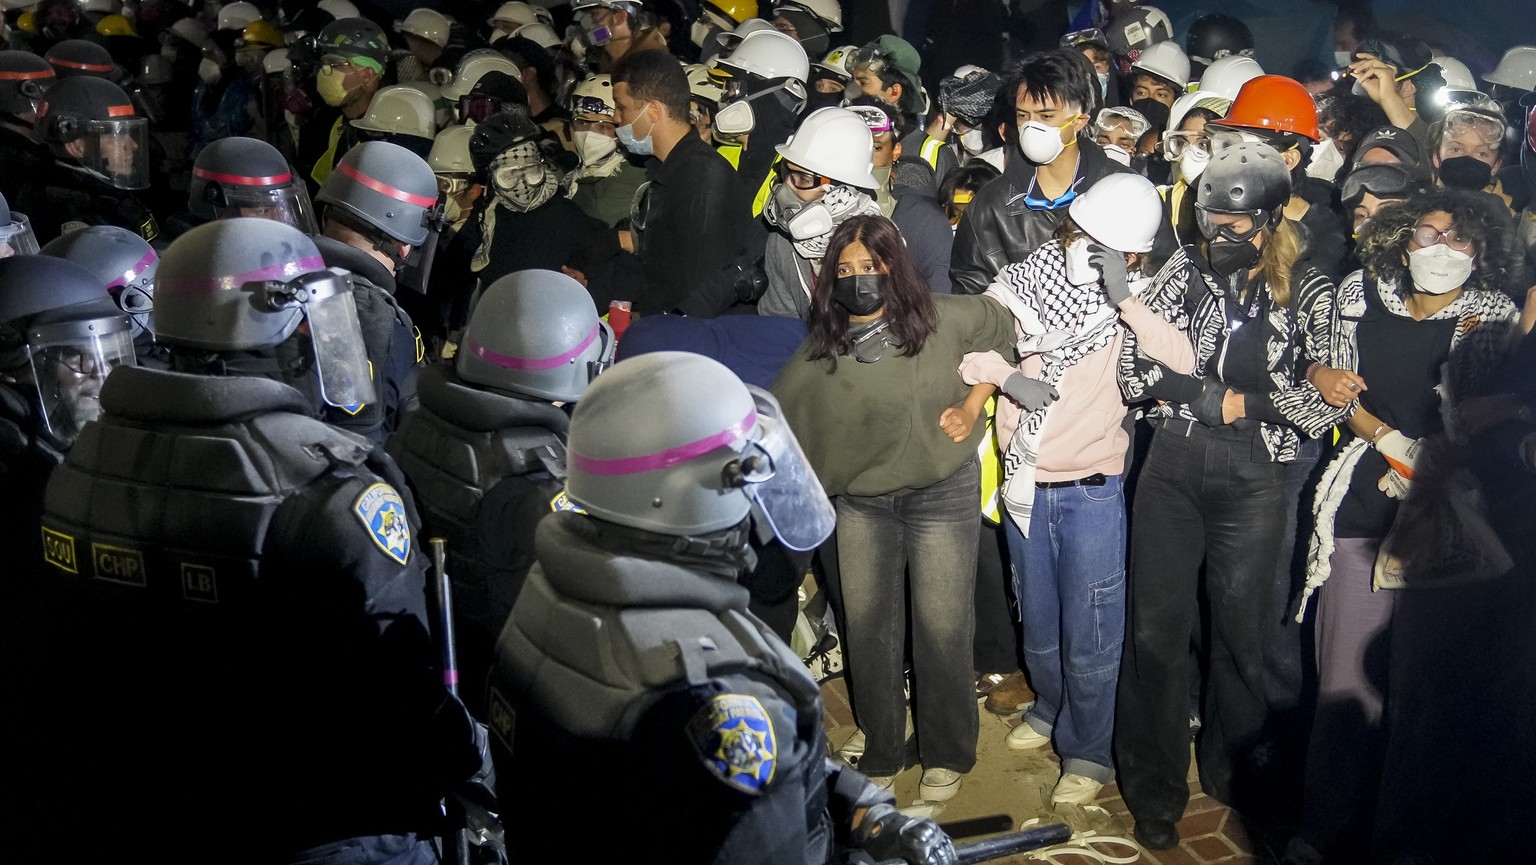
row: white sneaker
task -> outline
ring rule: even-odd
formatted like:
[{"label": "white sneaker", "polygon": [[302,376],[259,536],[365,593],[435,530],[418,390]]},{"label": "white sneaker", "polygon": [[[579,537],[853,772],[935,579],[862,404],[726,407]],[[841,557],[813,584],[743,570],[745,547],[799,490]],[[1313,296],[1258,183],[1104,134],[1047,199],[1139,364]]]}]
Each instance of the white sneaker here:
[{"label": "white sneaker", "polygon": [[888,790],[892,788],[896,780],[896,775],[889,775],[885,776],[868,776],[869,781],[881,789]]},{"label": "white sneaker", "polygon": [[1051,800],[1053,804],[1067,803],[1081,805],[1085,805],[1093,801],[1102,789],[1104,784],[1082,775],[1071,773],[1064,773],[1053,790]]},{"label": "white sneaker", "polygon": [[850,766],[857,768],[858,763],[866,749],[866,734],[859,728],[836,752],[836,758]]},{"label": "white sneaker", "polygon": [[963,775],[953,770],[942,768],[924,769],[921,779],[919,790],[920,798],[927,801],[943,802],[953,798],[959,791]]},{"label": "white sneaker", "polygon": [[1050,745],[1050,736],[1039,733],[1025,721],[1012,729],[1006,738],[1006,743],[1009,748],[1015,750],[1033,750]]}]

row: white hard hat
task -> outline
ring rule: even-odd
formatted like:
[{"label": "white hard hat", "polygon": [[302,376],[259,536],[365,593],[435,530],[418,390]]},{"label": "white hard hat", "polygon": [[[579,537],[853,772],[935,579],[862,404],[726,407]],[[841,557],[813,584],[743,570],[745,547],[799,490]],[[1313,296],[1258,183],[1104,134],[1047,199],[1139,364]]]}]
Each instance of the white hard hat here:
[{"label": "white hard hat", "polygon": [[[616,106],[610,74],[595,74],[587,77],[577,84],[571,92],[569,108],[573,116],[580,114],[616,114]],[[603,111],[592,110],[593,106],[583,107],[583,103],[597,100],[602,103]]]},{"label": "white hard hat", "polygon": [[1442,56],[1434,58],[1433,62],[1440,67],[1447,88],[1459,90],[1478,90],[1476,82],[1469,68],[1459,60],[1450,56]]},{"label": "white hard hat", "polygon": [[319,0],[316,5],[317,8],[330,14],[337,20],[361,17],[358,8],[349,0]]},{"label": "white hard hat", "polygon": [[1253,79],[1265,74],[1259,63],[1250,57],[1238,55],[1229,55],[1217,59],[1207,67],[1199,82],[1199,92],[1224,98],[1230,100],[1235,100],[1243,85]]},{"label": "white hard hat", "polygon": [[685,68],[691,96],[695,98],[718,104],[723,97],[723,88],[709,76],[709,67],[702,64],[689,64]]},{"label": "white hard hat", "polygon": [[1147,179],[1137,174],[1122,172],[1107,175],[1099,180],[1069,205],[1069,215],[1093,240],[1114,251],[1125,253],[1144,253],[1151,250],[1163,218],[1163,204],[1155,186]]},{"label": "white hard hat", "polygon": [[472,174],[474,170],[469,143],[474,131],[474,123],[446,127],[435,136],[427,161],[434,173],[447,174]]},{"label": "white hard hat", "polygon": [[442,93],[443,97],[453,102],[468,94],[475,84],[487,73],[493,71],[505,72],[515,78],[521,78],[521,71],[511,59],[493,49],[480,49],[468,53],[460,63],[450,82],[443,86]]},{"label": "white hard hat", "polygon": [[853,45],[846,45],[835,48],[819,61],[812,64],[830,72],[845,81],[852,79],[857,59],[859,48]]},{"label": "white hard hat", "polygon": [[199,48],[207,48],[212,44],[206,26],[194,17],[185,17],[173,22],[168,31]]},{"label": "white hard hat", "polygon": [[353,126],[362,130],[391,134],[402,134],[431,139],[436,135],[436,111],[431,97],[410,85],[394,85],[380,89],[374,96],[364,117],[351,121]]},{"label": "white hard hat", "polygon": [[396,22],[395,29],[399,33],[412,35],[430,42],[440,47],[445,47],[448,43],[452,21],[446,16],[432,9],[422,7],[414,9],[401,21]]},{"label": "white hard hat", "polygon": [[293,70],[293,65],[289,57],[289,48],[279,48],[268,52],[263,56],[262,63],[264,73],[269,75],[280,74]]},{"label": "white hard hat", "polygon": [[1136,71],[1149,73],[1170,80],[1181,88],[1188,84],[1190,73],[1190,61],[1182,49],[1174,41],[1170,40],[1157,43],[1142,51],[1139,57],[1131,66],[1133,76]]},{"label": "white hard hat", "polygon": [[562,44],[562,39],[550,25],[541,21],[537,21],[519,27],[511,36],[526,38],[546,49],[553,49]]},{"label": "white hard hat", "polygon": [[873,148],[872,134],[864,120],[857,114],[846,109],[830,107],[816,110],[805,118],[789,141],[776,147],[777,153],[786,161],[845,184],[867,189],[878,189],[880,184],[873,174],[872,154]]},{"label": "white hard hat", "polygon": [[775,29],[754,32],[745,37],[729,56],[720,60],[719,65],[734,71],[748,72],[765,79],[777,79],[792,78],[806,83],[809,75],[809,63],[806,53],[797,40]]},{"label": "white hard hat", "polygon": [[1171,107],[1165,132],[1176,132],[1191,109],[1199,107],[1212,111],[1223,118],[1230,109],[1232,100],[1214,94],[1202,88],[1178,97]]},{"label": "white hard hat", "polygon": [[260,10],[253,4],[244,0],[237,0],[224,6],[219,10],[217,18],[217,29],[242,31],[247,25],[262,18]]},{"label": "white hard hat", "polygon": [[829,32],[839,32],[843,29],[840,3],[836,0],[786,0],[773,5],[774,12],[785,7],[801,9],[821,21]]},{"label": "white hard hat", "polygon": [[493,27],[502,21],[514,23],[520,27],[537,22],[541,22],[547,25],[553,25],[553,17],[551,12],[543,6],[534,6],[520,0],[512,0],[502,4],[486,23]]},{"label": "white hard hat", "polygon": [[1528,91],[1536,91],[1536,47],[1520,45],[1508,49],[1493,72],[1483,76],[1485,82]]},{"label": "white hard hat", "polygon": [[772,23],[759,18],[749,18],[738,25],[733,29],[724,29],[716,35],[716,41],[722,45],[738,44],[748,35],[755,32],[764,31],[778,32]]}]

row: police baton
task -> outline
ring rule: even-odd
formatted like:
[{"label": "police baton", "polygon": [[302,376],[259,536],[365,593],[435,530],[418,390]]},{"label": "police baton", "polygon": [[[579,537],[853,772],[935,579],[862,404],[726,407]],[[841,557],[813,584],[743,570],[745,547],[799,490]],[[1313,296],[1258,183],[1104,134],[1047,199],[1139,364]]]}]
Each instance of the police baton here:
[{"label": "police baton", "polygon": [[955,846],[956,856],[956,865],[972,865],[1058,844],[1071,840],[1072,828],[1065,824],[1048,824],[992,838]]},{"label": "police baton", "polygon": [[[451,585],[446,568],[446,540],[440,536],[429,539],[434,571],[434,590],[437,604],[439,641],[443,670],[443,682],[450,694],[457,698],[458,690],[458,675],[452,609]],[[444,839],[445,849],[444,861],[458,865],[468,865],[470,841],[468,830],[462,826]],[[451,794],[446,800],[450,820],[462,824],[464,815]]]}]

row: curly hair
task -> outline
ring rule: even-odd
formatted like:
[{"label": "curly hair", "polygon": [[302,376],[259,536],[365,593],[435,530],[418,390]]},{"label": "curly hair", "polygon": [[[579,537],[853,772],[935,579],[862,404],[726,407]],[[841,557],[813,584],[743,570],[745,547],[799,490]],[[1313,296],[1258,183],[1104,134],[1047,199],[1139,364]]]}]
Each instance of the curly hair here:
[{"label": "curly hair", "polygon": [[837,356],[848,351],[849,314],[833,302],[832,295],[838,261],[844,248],[856,242],[863,244],[886,274],[883,317],[890,323],[890,332],[900,340],[903,355],[917,355],[937,324],[937,310],[927,284],[910,255],[894,223],[882,216],[862,215],[848,218],[837,227],[829,239],[821,271],[813,289],[808,320],[807,353],[811,360],[829,360],[829,373],[835,370]]},{"label": "curly hair", "polygon": [[1475,243],[1474,269],[1464,288],[1468,290],[1498,291],[1505,287],[1513,261],[1513,231],[1507,210],[1493,197],[1480,191],[1435,189],[1414,196],[1403,202],[1385,205],[1376,214],[1359,240],[1357,254],[1366,272],[1378,280],[1391,282],[1404,289],[1408,280],[1408,246],[1411,233],[1425,215],[1437,212],[1449,213],[1456,232]]}]

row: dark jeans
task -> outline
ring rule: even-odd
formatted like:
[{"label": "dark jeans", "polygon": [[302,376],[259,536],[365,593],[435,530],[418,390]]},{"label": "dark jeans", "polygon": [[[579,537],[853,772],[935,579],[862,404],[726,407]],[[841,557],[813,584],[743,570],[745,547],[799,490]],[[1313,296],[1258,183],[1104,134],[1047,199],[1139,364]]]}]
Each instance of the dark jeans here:
[{"label": "dark jeans", "polygon": [[925,488],[875,496],[841,496],[837,499],[839,560],[842,603],[847,622],[843,645],[852,695],[867,743],[859,770],[873,776],[894,774],[902,769],[905,739],[904,648],[909,622],[912,634],[912,703],[919,753],[924,767],[968,772],[974,764],[979,723],[971,662],[975,623],[974,598],[979,520],[980,474],[973,460],[949,478]]},{"label": "dark jeans", "polygon": [[1257,431],[1171,422],[1159,426],[1138,485],[1131,524],[1127,635],[1118,690],[1115,750],[1122,795],[1136,820],[1179,820],[1186,804],[1189,751],[1188,696],[1195,671],[1188,647],[1202,579],[1210,607],[1209,671],[1197,751],[1203,788],[1212,796],[1231,805],[1249,789],[1248,765],[1264,760],[1258,748],[1266,719],[1264,657],[1275,611],[1273,584],[1285,526],[1285,466],[1255,457]]},{"label": "dark jeans", "polygon": [[973,648],[973,667],[979,673],[1010,673],[1021,668],[1018,652],[1017,618],[1012,601],[1012,591],[1007,585],[1012,582],[1009,562],[1005,556],[1005,541],[1001,527],[982,521],[979,534],[975,599],[976,633]]}]

